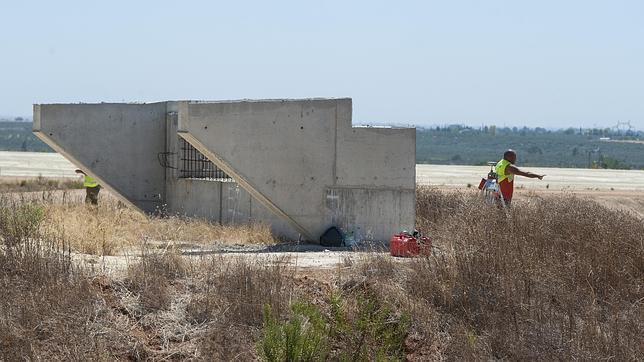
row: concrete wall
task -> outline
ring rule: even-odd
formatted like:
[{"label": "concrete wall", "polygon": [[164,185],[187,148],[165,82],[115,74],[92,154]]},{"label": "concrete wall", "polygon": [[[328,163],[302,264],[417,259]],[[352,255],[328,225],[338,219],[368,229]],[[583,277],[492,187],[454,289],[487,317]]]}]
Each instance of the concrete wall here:
[{"label": "concrete wall", "polygon": [[415,190],[415,179],[409,176],[415,173],[415,129],[367,128],[345,128],[338,131],[337,150],[337,162],[336,181],[338,185],[394,188],[411,190]]},{"label": "concrete wall", "polygon": [[165,150],[166,103],[162,102],[149,104],[61,104],[35,105],[33,131],[37,136],[80,168],[98,180],[102,186],[108,188],[125,201],[147,212],[153,212],[163,203],[165,189],[164,172],[157,159],[157,154]]},{"label": "concrete wall", "polygon": [[[51,146],[135,206],[150,213],[159,208],[171,213],[201,217],[223,223],[243,223],[254,221],[269,223],[277,234],[292,239],[316,240],[330,226],[339,226],[346,232],[352,232],[357,239],[386,240],[394,231],[414,228],[415,208],[415,129],[355,128],[351,126],[352,103],[350,99],[289,100],[210,102],[183,101],[148,104],[35,105],[34,110],[34,132]],[[233,178],[235,182],[221,182],[179,178],[180,160],[179,137],[183,138]]]},{"label": "concrete wall", "polygon": [[166,170],[165,209],[168,213],[203,218],[224,224],[241,224],[251,222],[261,222],[271,225],[272,229],[275,234],[287,239],[298,239],[298,234],[284,220],[267,209],[236,182],[221,182],[179,178],[180,162],[181,153],[177,131],[178,116],[177,111],[177,102],[168,102],[166,156],[167,165]]},{"label": "concrete wall", "polygon": [[415,192],[411,190],[397,189],[381,189],[350,187],[329,187],[326,192],[326,207],[332,218],[332,224],[338,226],[346,233],[352,233],[355,240],[387,240],[394,232],[402,229],[414,230],[415,208],[411,208],[410,204],[415,206]]},{"label": "concrete wall", "polygon": [[[331,225],[341,225],[344,229],[370,238],[384,239],[400,228],[414,228],[415,134],[413,129],[351,128],[351,99],[319,100],[214,102],[183,102],[178,105],[178,133],[229,174],[260,203],[286,221],[291,228],[308,239],[316,240]],[[363,211],[372,207],[384,209],[379,213]],[[335,197],[337,202],[329,203],[327,199]]]}]

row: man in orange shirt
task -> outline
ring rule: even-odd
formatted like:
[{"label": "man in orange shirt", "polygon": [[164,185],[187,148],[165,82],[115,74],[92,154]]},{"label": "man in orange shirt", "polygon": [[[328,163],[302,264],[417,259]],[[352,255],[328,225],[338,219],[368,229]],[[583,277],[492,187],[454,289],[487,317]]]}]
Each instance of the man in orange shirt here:
[{"label": "man in orange shirt", "polygon": [[501,193],[506,205],[510,205],[513,194],[514,176],[517,175],[533,178],[537,178],[542,180],[545,175],[540,175],[518,169],[514,164],[517,158],[516,152],[514,150],[508,149],[504,154],[502,159],[496,164],[495,171],[497,175],[497,181],[500,187]]}]

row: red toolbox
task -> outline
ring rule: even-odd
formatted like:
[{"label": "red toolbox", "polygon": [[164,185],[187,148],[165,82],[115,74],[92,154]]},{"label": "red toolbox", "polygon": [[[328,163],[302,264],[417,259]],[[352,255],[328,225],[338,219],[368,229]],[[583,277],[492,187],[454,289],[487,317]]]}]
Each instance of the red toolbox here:
[{"label": "red toolbox", "polygon": [[423,236],[417,237],[405,232],[392,235],[389,244],[391,256],[406,257],[411,257],[421,255],[430,255],[431,251],[432,243],[430,238]]}]

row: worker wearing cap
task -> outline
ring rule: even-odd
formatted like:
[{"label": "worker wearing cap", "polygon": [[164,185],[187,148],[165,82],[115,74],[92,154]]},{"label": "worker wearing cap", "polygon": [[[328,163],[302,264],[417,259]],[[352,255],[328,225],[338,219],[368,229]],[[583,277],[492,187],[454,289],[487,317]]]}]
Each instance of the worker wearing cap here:
[{"label": "worker wearing cap", "polygon": [[508,149],[504,154],[502,159],[496,164],[495,171],[497,175],[497,181],[500,187],[501,193],[506,205],[510,205],[513,194],[514,176],[517,175],[524,176],[530,178],[537,178],[542,180],[545,175],[540,175],[521,170],[514,165],[515,164],[517,157],[515,150]]},{"label": "worker wearing cap", "polygon": [[83,186],[85,187],[86,191],[85,203],[89,203],[93,205],[98,205],[98,197],[101,187],[95,179],[87,175],[83,170],[77,169],[75,172],[83,175]]}]

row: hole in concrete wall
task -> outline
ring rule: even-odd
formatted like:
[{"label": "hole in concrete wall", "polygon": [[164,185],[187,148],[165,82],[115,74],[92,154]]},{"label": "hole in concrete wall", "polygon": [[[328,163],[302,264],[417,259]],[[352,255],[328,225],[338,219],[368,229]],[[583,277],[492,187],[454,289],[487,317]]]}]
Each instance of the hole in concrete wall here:
[{"label": "hole in concrete wall", "polygon": [[233,182],[234,180],[212,162],[204,155],[193,146],[182,138],[179,138],[181,168],[180,166],[179,178],[197,179],[224,182]]}]

